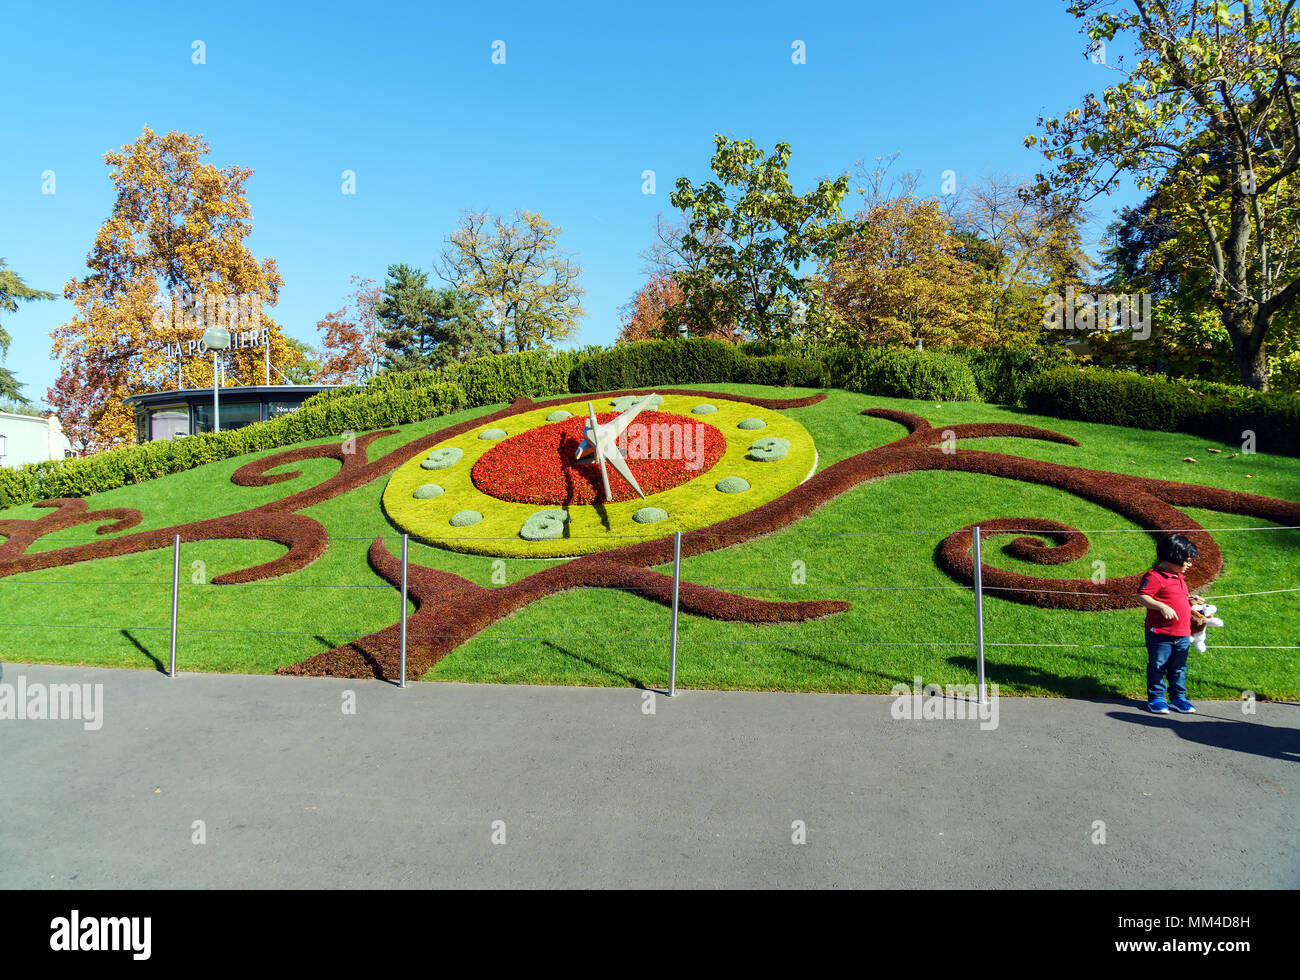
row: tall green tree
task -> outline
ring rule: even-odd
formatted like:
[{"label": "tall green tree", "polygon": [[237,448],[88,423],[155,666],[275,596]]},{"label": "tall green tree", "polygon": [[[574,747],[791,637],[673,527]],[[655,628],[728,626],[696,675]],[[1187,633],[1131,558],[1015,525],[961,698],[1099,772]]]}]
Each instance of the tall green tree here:
[{"label": "tall green tree", "polygon": [[381,296],[375,306],[385,350],[383,365],[386,370],[432,370],[488,352],[490,340],[476,314],[477,304],[454,289],[434,289],[428,285],[428,273],[403,264],[389,265]]},{"label": "tall green tree", "polygon": [[516,210],[509,218],[482,212],[465,212],[442,252],[438,275],[462,296],[474,301],[476,318],[492,341],[491,354],[547,348],[577,332],[583,310],[580,300],[585,291],[578,285],[582,270],[573,256],[558,247],[562,227],[550,224],[540,213]]},{"label": "tall green tree", "polygon": [[1292,178],[1300,164],[1297,82],[1300,78],[1300,11],[1292,0],[1080,0],[1067,0],[1069,12],[1081,20],[1088,50],[1122,36],[1136,47],[1136,57],[1122,81],[1057,118],[1040,118],[1041,135],[1027,137],[1026,146],[1038,146],[1055,170],[1039,177],[1039,189],[1055,188],[1086,200],[1110,191],[1125,176],[1146,191],[1163,185],[1161,206],[1175,226],[1198,237],[1202,264],[1209,276],[1209,295],[1231,340],[1242,383],[1266,391],[1269,378],[1265,343],[1276,320],[1294,307],[1300,294],[1296,265],[1300,258],[1300,182]]},{"label": "tall green tree", "polygon": [[[0,257],[0,312],[9,313],[17,312],[19,301],[51,300],[56,298],[55,294],[28,286],[17,273],[8,267],[4,259]],[[10,371],[0,366],[0,398],[12,399],[20,404],[28,404],[27,400],[20,395],[22,386]],[[6,357],[12,338],[0,322],[0,362]]]},{"label": "tall green tree", "polygon": [[680,245],[689,267],[673,273],[686,298],[663,314],[667,323],[683,322],[696,329],[721,332],[734,323],[752,338],[789,338],[816,331],[830,316],[823,303],[819,283],[805,262],[827,262],[837,256],[853,225],[842,218],[841,204],[849,188],[848,174],[822,181],[805,195],[795,193],[786,171],[792,148],[779,142],[770,155],[761,151],[752,140],[733,140],[715,134],[715,153],[710,164],[717,179],[695,186],[685,177],[679,178],[670,202],[687,214],[688,224]]}]

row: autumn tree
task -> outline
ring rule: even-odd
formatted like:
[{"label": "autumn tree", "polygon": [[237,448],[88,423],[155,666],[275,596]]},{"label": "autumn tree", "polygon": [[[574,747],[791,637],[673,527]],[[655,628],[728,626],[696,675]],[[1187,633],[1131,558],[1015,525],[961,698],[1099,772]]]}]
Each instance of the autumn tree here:
[{"label": "autumn tree", "polygon": [[[1142,203],[1122,209],[1108,229],[1108,245],[1103,254],[1108,275],[1105,286],[1111,293],[1150,293],[1153,297],[1152,336],[1141,340],[1122,335],[1090,339],[1094,363],[1131,366],[1167,374],[1228,382],[1241,381],[1233,342],[1211,297],[1212,275],[1204,260],[1204,247],[1200,229],[1195,224],[1175,219],[1182,212],[1166,205],[1167,183],[1162,181]],[[1300,378],[1300,306],[1278,314],[1269,329],[1266,357],[1270,388],[1295,389]]]},{"label": "autumn tree", "polygon": [[993,339],[992,324],[984,302],[985,289],[979,267],[958,257],[961,246],[938,202],[907,197],[879,200],[855,218],[853,233],[845,240],[841,254],[825,266],[825,296],[839,323],[832,338],[858,344],[903,343],[920,349],[926,346],[946,347],[958,343],[980,345]]},{"label": "autumn tree", "polygon": [[435,289],[428,284],[428,273],[402,264],[390,265],[376,308],[384,350],[382,365],[385,370],[431,370],[488,353],[493,339],[476,316],[477,305],[454,289]]},{"label": "autumn tree", "polygon": [[1032,342],[1042,329],[1042,297],[1050,293],[1063,294],[1068,285],[1079,289],[1087,284],[1094,267],[1082,248],[1080,227],[1084,220],[1075,203],[1053,195],[1036,193],[1030,183],[1004,175],[990,175],[968,185],[947,205],[962,245],[957,254],[979,269],[984,288],[983,295],[993,335],[1002,343]]},{"label": "autumn tree", "polygon": [[[9,267],[4,259],[0,257],[0,313],[12,313],[17,311],[19,302],[55,299],[55,294],[30,287]],[[0,366],[0,398],[11,399],[21,405],[27,404],[27,400],[20,393],[21,386],[10,371]],[[11,341],[11,337],[0,322],[0,363],[7,354]]]},{"label": "autumn tree", "polygon": [[649,279],[620,310],[622,325],[618,340],[624,342],[637,340],[676,338],[684,333],[694,337],[712,337],[737,343],[743,337],[736,324],[713,312],[708,316],[692,321],[684,292],[675,277],[678,273],[699,272],[705,267],[701,257],[687,252],[681,244],[687,229],[686,220],[669,220],[661,213],[656,216],[652,243],[639,253],[645,263],[643,270]]},{"label": "autumn tree", "polygon": [[492,338],[491,353],[507,353],[548,347],[575,334],[583,311],[580,300],[585,291],[578,285],[582,270],[572,256],[559,248],[558,240],[562,229],[547,222],[541,214],[518,210],[508,218],[481,212],[465,212],[442,252],[438,274],[460,294],[474,304],[477,318]]},{"label": "autumn tree", "polygon": [[[87,259],[88,275],[68,282],[63,293],[78,309],[72,321],[53,330],[53,356],[60,360],[61,374],[46,398],[59,412],[65,428],[92,451],[129,441],[135,433],[132,412],[121,403],[125,395],[176,386],[178,372],[187,386],[211,386],[213,363],[205,357],[186,357],[180,365],[167,345],[199,338],[209,325],[268,331],[272,367],[282,371],[300,357],[265,309],[276,304],[282,281],[272,257],[259,262],[243,244],[253,227],[243,187],[253,171],[238,167],[220,169],[202,160],[210,148],[200,136],[174,132],[159,137],[147,127],[139,139],[104,157],[117,193],[111,214],[99,230]],[[263,349],[247,347],[225,354],[227,384],[259,384],[264,380]]]},{"label": "autumn tree", "polygon": [[621,343],[645,340],[669,339],[679,336],[680,330],[665,324],[664,316],[667,311],[683,302],[685,295],[675,280],[670,275],[654,274],[621,310],[622,320],[617,342]]},{"label": "autumn tree", "polygon": [[755,338],[793,337],[815,328],[824,315],[818,283],[804,263],[830,260],[851,228],[841,217],[840,205],[848,190],[848,175],[823,180],[807,194],[795,194],[786,171],[792,148],[779,142],[769,156],[749,140],[732,140],[716,134],[711,167],[716,178],[696,186],[682,176],[669,200],[688,215],[688,229],[681,239],[681,249],[690,260],[688,268],[673,275],[685,294],[685,301],[670,310],[669,318],[721,329],[733,323]]},{"label": "autumn tree", "polygon": [[385,348],[376,307],[384,292],[371,280],[354,275],[350,278],[355,290],[347,297],[344,307],[323,317],[317,324],[317,330],[323,334],[320,366],[315,379],[321,383],[342,384],[361,382],[374,377],[379,371]]},{"label": "autumn tree", "polygon": [[1067,10],[1081,21],[1088,48],[1122,37],[1136,47],[1136,59],[1120,82],[1057,118],[1040,118],[1041,135],[1026,137],[1026,146],[1038,146],[1054,170],[1038,177],[1041,185],[1088,200],[1113,190],[1124,177],[1145,191],[1164,185],[1163,207],[1175,223],[1197,232],[1201,262],[1211,279],[1208,293],[1231,340],[1242,383],[1265,391],[1269,385],[1266,342],[1278,317],[1295,308],[1300,288],[1295,264],[1300,255],[1300,184],[1294,179],[1300,160],[1296,89],[1300,71],[1300,12],[1294,0],[1128,0],[1122,6],[1110,0],[1070,0]]}]

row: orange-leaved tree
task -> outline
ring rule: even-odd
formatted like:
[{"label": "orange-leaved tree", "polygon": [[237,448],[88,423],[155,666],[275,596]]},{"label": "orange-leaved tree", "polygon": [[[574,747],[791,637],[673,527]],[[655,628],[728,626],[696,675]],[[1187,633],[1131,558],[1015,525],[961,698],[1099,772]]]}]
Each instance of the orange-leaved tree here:
[{"label": "orange-leaved tree", "polygon": [[364,381],[378,374],[381,358],[385,351],[376,306],[384,291],[371,280],[353,274],[351,281],[355,288],[342,309],[327,315],[317,322],[317,329],[324,334],[321,353],[321,366],[316,379],[323,383],[347,384]]},{"label": "orange-leaved tree", "polygon": [[837,322],[836,339],[856,343],[902,343],[914,346],[988,342],[993,330],[985,311],[978,268],[958,256],[961,244],[937,201],[918,199],[905,195],[876,202],[856,218],[854,232],[844,242],[842,254],[825,266],[825,296]]},{"label": "orange-leaved tree", "polygon": [[[99,230],[87,259],[88,275],[68,282],[63,293],[78,309],[72,321],[53,330],[53,355],[61,361],[61,375],[47,395],[74,444],[92,452],[130,441],[134,431],[132,411],[121,402],[129,394],[179,387],[209,387],[213,381],[212,358],[189,353],[189,341],[198,341],[207,327],[218,325],[250,337],[267,331],[271,366],[280,371],[301,358],[265,309],[277,303],[282,281],[272,257],[259,262],[243,243],[252,230],[252,216],[243,188],[252,171],[241,167],[218,168],[200,159],[211,151],[201,136],[172,131],[160,137],[147,127],[139,139],[104,157],[117,193],[111,214]],[[224,384],[260,384],[265,380],[264,350],[246,343],[224,354]]]}]

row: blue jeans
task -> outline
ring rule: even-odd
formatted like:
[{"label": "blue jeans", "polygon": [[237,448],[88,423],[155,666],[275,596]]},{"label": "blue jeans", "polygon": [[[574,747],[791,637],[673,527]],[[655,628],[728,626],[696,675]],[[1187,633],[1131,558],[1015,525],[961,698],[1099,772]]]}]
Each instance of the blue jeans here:
[{"label": "blue jeans", "polygon": [[1190,636],[1178,637],[1146,631],[1145,636],[1148,653],[1147,678],[1147,703],[1165,699],[1167,677],[1170,696],[1174,699],[1184,698],[1186,694],[1185,678],[1190,640]]}]

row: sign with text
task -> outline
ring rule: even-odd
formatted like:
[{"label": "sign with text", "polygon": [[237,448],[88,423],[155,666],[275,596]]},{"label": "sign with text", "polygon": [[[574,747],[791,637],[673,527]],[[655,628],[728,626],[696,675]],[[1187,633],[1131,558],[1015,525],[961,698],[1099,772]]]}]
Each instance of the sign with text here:
[{"label": "sign with text", "polygon": [[[267,327],[259,330],[249,330],[231,333],[229,350],[264,347],[269,341]],[[203,338],[166,344],[167,356],[200,355],[206,354],[211,351]]]}]

